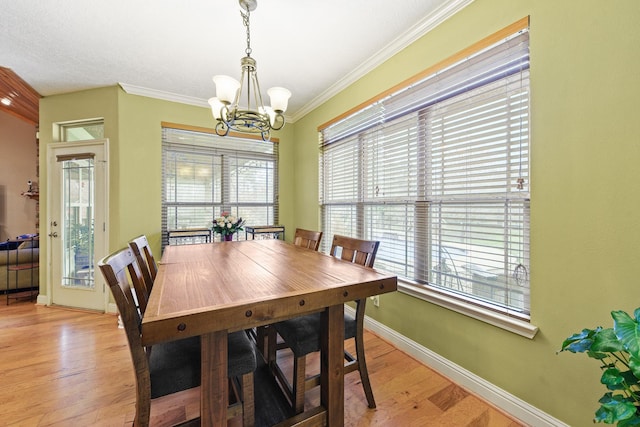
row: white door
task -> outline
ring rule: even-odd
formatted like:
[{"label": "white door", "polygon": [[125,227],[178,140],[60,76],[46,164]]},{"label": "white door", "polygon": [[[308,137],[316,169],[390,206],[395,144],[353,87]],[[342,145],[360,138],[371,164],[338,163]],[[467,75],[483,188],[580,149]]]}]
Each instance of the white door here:
[{"label": "white door", "polygon": [[96,269],[98,260],[105,256],[108,250],[107,232],[108,170],[107,158],[108,148],[108,140],[93,140],[68,143],[55,143],[48,147],[48,220],[50,251],[50,285],[51,304],[95,310],[106,311],[108,300],[102,275]]}]

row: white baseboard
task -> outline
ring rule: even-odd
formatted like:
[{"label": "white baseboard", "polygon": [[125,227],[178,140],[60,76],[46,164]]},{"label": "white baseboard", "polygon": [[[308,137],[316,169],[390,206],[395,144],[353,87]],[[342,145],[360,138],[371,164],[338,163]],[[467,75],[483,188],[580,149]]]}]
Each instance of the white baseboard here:
[{"label": "white baseboard", "polygon": [[115,303],[109,303],[107,307],[107,313],[118,314],[118,309]]},{"label": "white baseboard", "polygon": [[[472,392],[525,424],[536,427],[570,427],[568,425],[509,393],[423,346],[409,339],[383,324],[365,315],[365,327],[369,330],[388,341],[398,348],[451,380],[460,386]],[[349,312],[354,315],[355,311],[352,307],[345,305],[345,312]]]},{"label": "white baseboard", "polygon": [[[38,295],[36,303],[40,305],[51,305],[50,300],[48,296],[46,295]],[[111,302],[107,304],[107,309],[106,313],[117,314],[118,314],[118,310],[116,304]]]}]

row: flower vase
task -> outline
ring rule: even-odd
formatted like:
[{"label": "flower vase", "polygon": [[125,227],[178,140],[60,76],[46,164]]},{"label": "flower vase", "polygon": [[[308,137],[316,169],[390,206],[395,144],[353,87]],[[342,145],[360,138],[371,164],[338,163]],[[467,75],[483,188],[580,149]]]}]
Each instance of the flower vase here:
[{"label": "flower vase", "polygon": [[233,239],[233,234],[226,234],[228,235],[223,235],[223,241],[232,241]]}]

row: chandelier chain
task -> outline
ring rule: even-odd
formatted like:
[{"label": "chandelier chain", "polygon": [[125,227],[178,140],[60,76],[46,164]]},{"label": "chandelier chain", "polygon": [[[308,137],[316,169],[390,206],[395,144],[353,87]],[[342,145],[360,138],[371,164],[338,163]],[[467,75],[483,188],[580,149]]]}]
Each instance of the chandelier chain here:
[{"label": "chandelier chain", "polygon": [[246,14],[242,11],[240,12],[243,20],[243,23],[246,28],[246,35],[247,47],[245,51],[245,52],[249,57],[251,54],[252,50],[250,46],[250,21],[249,23],[250,15],[249,17],[250,13],[248,6],[247,9]]}]

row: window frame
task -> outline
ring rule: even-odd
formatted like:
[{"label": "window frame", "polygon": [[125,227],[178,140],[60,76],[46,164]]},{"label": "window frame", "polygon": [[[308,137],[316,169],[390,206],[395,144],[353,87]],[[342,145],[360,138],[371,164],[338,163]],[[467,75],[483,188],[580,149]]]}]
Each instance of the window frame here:
[{"label": "window frame", "polygon": [[[84,120],[59,123],[57,124],[58,134],[58,140],[68,142],[83,141],[87,140],[104,139],[104,118],[96,118],[94,119],[88,119]],[[82,137],[72,134],[77,132],[83,132]]]},{"label": "window frame", "polygon": [[[332,209],[352,207],[356,212],[356,222],[340,233],[362,238],[368,238],[365,228],[363,212],[367,205],[376,205],[366,200],[362,181],[358,183],[356,203],[345,200],[332,203],[325,200],[324,175],[324,157],[326,153],[323,148],[325,135],[324,131],[328,129],[340,135],[329,142],[340,141],[340,138],[358,138],[376,121],[375,104],[429,77],[435,73],[451,66],[470,55],[470,51],[478,52],[491,46],[520,32],[528,31],[528,17],[519,21],[465,50],[463,54],[459,53],[439,64],[379,95],[318,128],[320,140],[320,205],[323,231],[327,231],[327,225],[331,220]],[[404,277],[399,277],[399,290],[403,292],[510,331],[528,338],[533,338],[539,329],[530,323],[530,314],[512,312],[508,309],[498,309],[491,304],[486,304],[479,300],[413,281]],[[528,264],[530,231],[528,227],[530,215],[530,201],[527,196],[523,203],[525,210],[523,214],[527,229],[526,244],[527,268]],[[429,210],[428,204],[432,203],[431,195],[425,195],[423,203],[418,196],[414,202],[424,206],[414,206],[414,215],[419,215],[421,209]],[[358,147],[359,155],[357,169],[366,168],[366,163],[363,159],[362,149]],[[340,123],[351,119],[350,125],[353,129],[340,128]],[[398,200],[390,200],[382,204],[403,204]],[[420,152],[426,156],[430,147],[423,147]],[[419,115],[429,107],[421,107],[416,109]],[[530,125],[527,120],[527,150],[529,150],[528,133]],[[362,171],[358,170],[358,178],[364,181]],[[412,200],[406,200],[407,209],[411,207]],[[360,117],[353,120],[354,113],[359,113]],[[337,131],[331,127],[337,124]],[[439,66],[441,70],[433,70]],[[505,224],[505,230],[510,229]],[[527,291],[530,291],[530,281]]]},{"label": "window frame", "polygon": [[[162,153],[162,204],[161,209],[162,249],[169,244],[168,234],[169,224],[169,211],[184,208],[198,208],[212,211],[203,224],[192,225],[198,228],[202,227],[211,228],[211,221],[223,211],[227,211],[236,216],[244,216],[248,225],[274,225],[279,223],[278,170],[278,140],[273,138],[266,142],[248,135],[233,134],[223,137],[217,136],[213,130],[163,122]],[[211,181],[211,193],[207,194],[208,200],[194,201],[180,201],[180,195],[170,196],[167,179],[170,157],[179,155],[192,156],[211,160],[208,166],[212,174]],[[232,164],[236,161],[247,161],[264,162],[264,166],[256,167],[258,171],[264,169],[265,200],[241,200],[236,171],[240,168]],[[265,216],[271,224],[253,223],[246,213],[253,208],[266,209]],[[246,234],[238,231],[235,239],[246,240]],[[176,200],[167,200],[175,196]],[[219,236],[212,236],[217,241]]]}]

